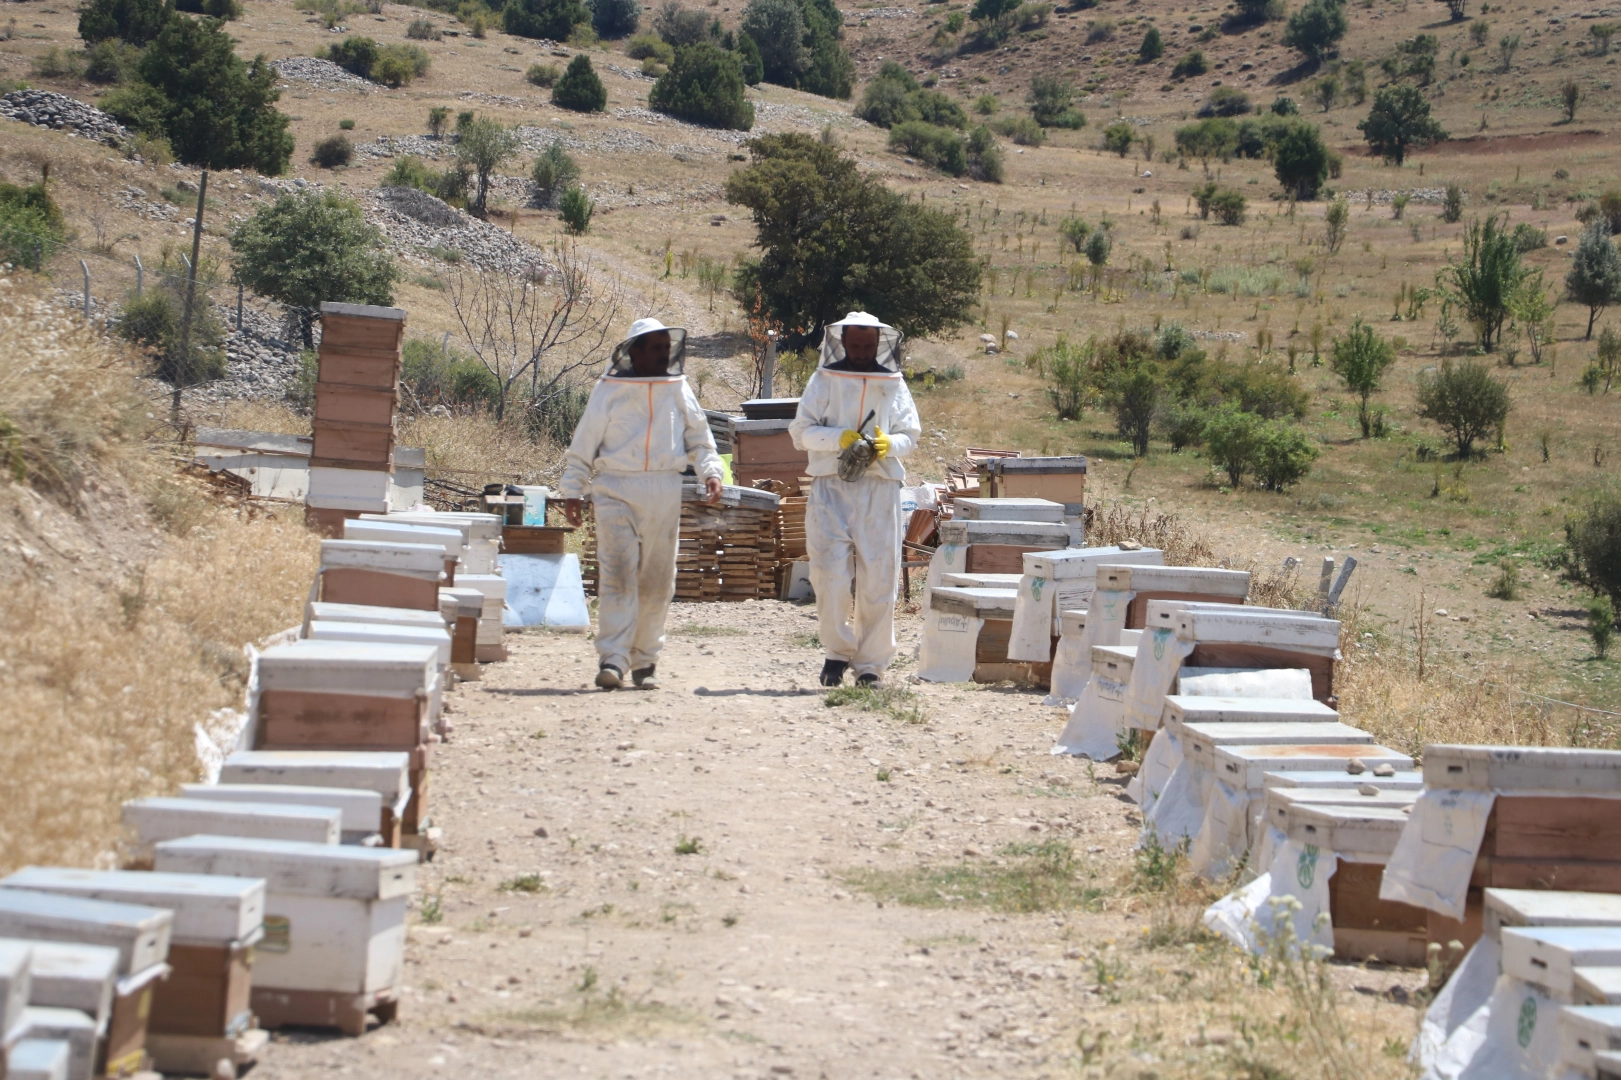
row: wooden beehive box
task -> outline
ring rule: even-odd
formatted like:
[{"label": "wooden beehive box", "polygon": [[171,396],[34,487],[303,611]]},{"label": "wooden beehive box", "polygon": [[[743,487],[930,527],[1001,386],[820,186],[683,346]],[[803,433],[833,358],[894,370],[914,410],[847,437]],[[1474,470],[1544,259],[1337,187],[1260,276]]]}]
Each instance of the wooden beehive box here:
[{"label": "wooden beehive box", "polygon": [[394,417],[398,404],[405,316],[403,309],[343,304],[323,304],[321,310],[321,338],[314,412],[312,466],[387,470],[391,467],[394,444]]},{"label": "wooden beehive box", "polygon": [[1147,624],[1147,609],[1150,601],[1161,600],[1220,602],[1242,604],[1248,592],[1250,577],[1249,572],[1208,568],[1141,565],[1111,565],[1098,568],[1096,589],[1133,593],[1127,612],[1125,624],[1127,628],[1144,628]]},{"label": "wooden beehive box", "polygon": [[964,570],[975,573],[1023,573],[1023,555],[1027,553],[1060,550],[1070,546],[1073,536],[1071,527],[1060,523],[954,519],[939,523],[940,545],[967,546]]},{"label": "wooden beehive box", "polygon": [[443,548],[432,545],[410,544],[383,544],[365,541],[323,540],[321,551],[320,600],[331,602],[388,607],[403,607],[432,611],[438,608],[438,589],[445,578]]},{"label": "wooden beehive box", "polygon": [[732,476],[737,486],[750,487],[759,480],[775,480],[787,485],[790,490],[797,490],[799,477],[809,472],[808,453],[795,447],[788,429],[790,419],[742,419],[733,421]]},{"label": "wooden beehive box", "polygon": [[346,540],[386,544],[399,544],[440,546],[443,550],[443,570],[447,584],[454,584],[457,567],[465,548],[463,531],[455,528],[430,526],[425,524],[361,518],[344,521],[342,538]]},{"label": "wooden beehive box", "polygon": [[319,748],[369,750],[408,750],[427,742],[426,724],[431,696],[436,692],[439,651],[436,646],[324,641],[298,641],[269,648],[258,656],[255,671],[258,693],[253,716],[256,749]]},{"label": "wooden beehive box", "polygon": [[351,752],[310,750],[306,751],[238,751],[228,756],[221,767],[220,784],[272,785],[369,790],[379,795],[382,811],[377,826],[386,846],[398,848],[400,823],[412,795],[410,776],[412,754],[405,752]]},{"label": "wooden beehive box", "polygon": [[1079,514],[1083,509],[1088,460],[1083,456],[1057,456],[1031,457],[1017,456],[988,459],[980,461],[980,489],[997,498],[1036,498],[1060,503],[1072,514]]}]

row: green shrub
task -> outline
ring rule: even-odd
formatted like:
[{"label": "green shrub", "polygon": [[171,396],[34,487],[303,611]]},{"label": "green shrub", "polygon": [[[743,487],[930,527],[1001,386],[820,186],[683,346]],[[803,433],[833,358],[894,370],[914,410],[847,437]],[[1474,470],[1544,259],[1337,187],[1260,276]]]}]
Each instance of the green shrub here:
[{"label": "green shrub", "polygon": [[589,58],[584,54],[578,54],[573,58],[564,74],[552,89],[551,100],[557,106],[579,112],[596,112],[605,109],[607,97],[605,88],[594,70]]},{"label": "green shrub", "polygon": [[1062,334],[1055,343],[1038,351],[1032,356],[1031,361],[1046,383],[1046,394],[1059,420],[1081,420],[1090,392],[1090,369],[1095,350],[1092,342],[1082,345],[1073,345]]},{"label": "green shrub", "polygon": [[1612,490],[1605,490],[1592,497],[1586,506],[1567,519],[1565,526],[1566,539],[1561,561],[1564,578],[1613,601],[1621,601],[1621,496]]},{"label": "green shrub", "polygon": [[31,68],[31,74],[37,78],[77,78],[81,73],[81,68],[78,58],[70,51],[53,45],[44,53],[34,58]]},{"label": "green shrub", "polygon": [[974,110],[982,116],[990,116],[999,111],[1001,106],[999,98],[994,93],[988,93],[980,96],[974,103]]},{"label": "green shrub", "polygon": [[1247,114],[1254,109],[1247,93],[1235,87],[1221,86],[1213,89],[1197,111],[1196,116],[1200,118],[1219,117],[1232,117]]},{"label": "green shrub", "polygon": [[1196,445],[1202,442],[1204,428],[1208,419],[1207,411],[1195,404],[1182,402],[1173,402],[1161,408],[1156,419],[1159,429],[1170,443],[1173,452],[1178,452],[1190,445]]},{"label": "green shrub", "polygon": [[1598,659],[1605,659],[1615,631],[1616,612],[1614,604],[1608,596],[1599,596],[1591,599],[1587,604],[1588,632],[1594,645],[1595,654]]},{"label": "green shrub", "polygon": [[408,38],[413,40],[440,41],[443,37],[442,31],[432,21],[424,19],[415,19],[408,26],[406,33]]},{"label": "green shrub", "polygon": [[576,25],[590,22],[590,12],[580,0],[508,0],[502,11],[503,28],[510,35],[564,42],[573,36]]},{"label": "green shrub", "polygon": [[922,121],[906,121],[890,129],[889,148],[912,156],[948,175],[961,176],[967,171],[966,147],[961,136],[953,130]]},{"label": "green shrub", "polygon": [[1179,59],[1173,67],[1172,72],[1173,77],[1181,79],[1203,75],[1209,70],[1209,64],[1201,50],[1193,50]]},{"label": "green shrub", "polygon": [[1217,191],[1209,200],[1210,211],[1221,225],[1234,226],[1243,224],[1247,213],[1247,201],[1242,193],[1233,188],[1224,188]]},{"label": "green shrub", "polygon": [[1044,144],[1046,137],[1045,131],[1032,117],[1026,116],[1005,117],[992,121],[989,126],[996,133],[1011,139],[1017,144],[1038,147]]},{"label": "green shrub", "polygon": [[1237,488],[1245,475],[1254,469],[1259,457],[1265,421],[1261,418],[1228,405],[1212,413],[1204,426],[1203,437],[1211,463],[1225,472],[1232,487]]},{"label": "green shrub", "polygon": [[1150,63],[1161,58],[1165,52],[1161,33],[1158,28],[1150,26],[1146,32],[1139,47],[1138,56],[1139,63]]},{"label": "green shrub", "polygon": [[549,88],[555,85],[562,73],[562,69],[557,65],[538,62],[530,65],[525,74],[526,81],[538,87]]},{"label": "green shrub", "polygon": [[353,146],[349,139],[342,135],[336,135],[318,141],[312,150],[311,161],[318,166],[329,169],[349,165],[353,156]]},{"label": "green shrub", "polygon": [[184,305],[182,276],[178,267],[168,267],[171,271],[140,295],[127,297],[115,330],[119,336],[150,351],[155,363],[155,375],[172,385],[189,386],[219,378],[225,374],[227,360],[223,348],[227,330],[209,301],[206,289],[201,282],[195,295],[187,349],[181,349],[181,324]]},{"label": "green shrub", "polygon": [[1502,426],[1512,406],[1506,385],[1492,377],[1485,366],[1473,360],[1466,359],[1456,364],[1450,359],[1444,359],[1438,371],[1420,376],[1417,394],[1419,417],[1435,422],[1449,433],[1461,458],[1473,454],[1473,443]]},{"label": "green shrub", "polygon": [[63,215],[48,193],[43,182],[24,187],[0,182],[0,261],[38,271],[65,244],[65,225]]},{"label": "green shrub", "polygon": [[1038,75],[1033,78],[1027,99],[1034,121],[1043,127],[1056,127],[1076,130],[1086,125],[1085,115],[1072,107],[1075,91],[1073,83],[1066,79],[1048,75]]},{"label": "green shrub", "polygon": [[996,142],[990,129],[982,124],[971,130],[965,140],[965,147],[969,174],[977,180],[993,183],[1002,183],[1004,178],[1005,158],[1002,149]]},{"label": "green shrub", "polygon": [[169,20],[173,10],[170,0],[90,0],[79,12],[78,31],[81,38],[89,45],[108,40],[119,40],[136,47],[143,46],[157,37]]},{"label": "green shrub", "polygon": [[707,42],[680,47],[669,70],[659,78],[650,92],[648,100],[650,108],[694,122],[720,128],[748,131],[754,124],[754,107],[746,98],[742,67],[738,55]]},{"label": "green shrub", "polygon": [[638,34],[629,40],[625,54],[632,59],[642,59],[653,58],[666,65],[670,64],[674,58],[674,48],[655,34]]},{"label": "green shrub", "polygon": [[140,50],[124,42],[104,39],[86,50],[84,76],[89,81],[103,85],[124,83],[133,72],[140,55]]},{"label": "green shrub", "polygon": [[340,130],[347,131],[353,130],[356,126],[356,122],[352,119],[344,119],[339,122]]},{"label": "green shrub", "polygon": [[588,231],[591,219],[594,213],[595,205],[587,196],[582,187],[577,185],[567,189],[560,198],[560,218],[569,232],[574,235],[581,235]]},{"label": "green shrub", "polygon": [[427,167],[421,158],[415,155],[402,155],[395,158],[389,170],[381,180],[381,187],[409,187],[432,193],[436,192],[440,175]]},{"label": "green shrub", "polygon": [[1092,230],[1092,226],[1084,220],[1074,217],[1067,217],[1061,221],[1058,227],[1059,234],[1062,239],[1073,247],[1076,254],[1082,253],[1087,239]]},{"label": "green shrub", "polygon": [[350,36],[328,47],[325,58],[359,77],[369,79],[382,47],[376,40],[362,36]]},{"label": "green shrub", "polygon": [[914,120],[960,129],[967,125],[967,116],[963,109],[945,94],[935,90],[921,87],[910,73],[894,61],[886,61],[875,79],[867,85],[862,101],[855,110],[855,116],[881,127],[890,128],[896,124]]},{"label": "green shrub", "polygon": [[488,368],[474,356],[455,350],[445,350],[440,342],[424,339],[411,339],[403,347],[402,382],[409,388],[416,401],[425,407],[437,405],[484,407],[492,407],[500,400],[499,384]]},{"label": "green shrub", "polygon": [[617,39],[633,33],[636,29],[642,12],[641,0],[593,0],[590,6],[594,32],[602,38]]},{"label": "green shrub", "polygon": [[1136,133],[1133,124],[1123,120],[1118,120],[1106,126],[1101,133],[1103,147],[1123,158],[1128,154],[1136,140]]},{"label": "green shrub", "polygon": [[382,48],[369,74],[371,80],[392,88],[407,86],[417,77],[426,74],[431,62],[428,54],[420,46],[401,44],[390,44]]},{"label": "green shrub", "polygon": [[562,193],[577,185],[581,174],[579,166],[563,146],[560,140],[555,140],[539,155],[530,176],[537,189],[537,201],[544,206],[554,206]]},{"label": "green shrub", "polygon": [[1256,480],[1263,489],[1281,492],[1309,475],[1312,463],[1319,455],[1319,451],[1309,434],[1291,423],[1283,421],[1263,421],[1253,469]]}]

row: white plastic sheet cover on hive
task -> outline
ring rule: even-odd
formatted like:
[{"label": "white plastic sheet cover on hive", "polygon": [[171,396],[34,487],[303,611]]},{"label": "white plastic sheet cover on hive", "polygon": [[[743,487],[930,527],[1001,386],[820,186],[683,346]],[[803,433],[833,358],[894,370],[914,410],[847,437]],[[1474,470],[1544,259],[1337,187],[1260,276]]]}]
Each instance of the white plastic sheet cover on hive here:
[{"label": "white plastic sheet cover on hive", "polygon": [[1415,806],[1411,821],[1381,883],[1380,898],[1420,906],[1460,921],[1464,916],[1469,882],[1493,806],[1499,794],[1543,794],[1621,799],[1621,751],[1534,747],[1478,746],[1440,744],[1426,747],[1423,764],[1426,790]]},{"label": "white plastic sheet cover on hive", "polygon": [[209,836],[193,836],[156,845],[155,867],[161,871],[259,877],[267,883],[265,936],[255,961],[254,986],[286,990],[310,990],[357,994],[397,987],[402,979],[406,906],[415,884],[416,852]]},{"label": "white plastic sheet cover on hive", "polygon": [[1057,677],[1055,653],[1051,639],[1063,635],[1058,612],[1087,609],[1096,584],[1097,569],[1101,565],[1159,565],[1163,563],[1163,552],[1157,549],[1122,550],[1117,545],[1087,548],[1076,548],[1053,552],[1027,552],[1022,556],[1023,572],[1019,583],[1008,656],[1013,660],[1036,662],[1054,661]]},{"label": "white plastic sheet cover on hive", "polygon": [[969,588],[940,585],[931,590],[931,607],[926,615],[921,644],[918,677],[931,682],[963,682],[972,680],[976,664],[978,638],[986,619],[1011,620],[1016,592],[1010,589]]},{"label": "white plastic sheet cover on hive", "polygon": [[104,946],[42,941],[28,942],[0,938],[0,953],[7,943],[28,948],[32,955],[27,1003],[37,1006],[68,1008],[83,1012],[96,1021],[98,1032],[104,1036],[110,1020],[114,994],[118,978],[119,955],[116,949]]},{"label": "white plastic sheet cover on hive", "polygon": [[1070,546],[1071,528],[1061,523],[964,520],[952,519],[941,522],[939,526],[940,543],[931,558],[925,581],[922,606],[924,613],[929,611],[931,589],[939,585],[942,573],[965,571],[968,549],[971,544],[1008,544],[1059,551]]},{"label": "white plastic sheet cover on hive", "polygon": [[499,557],[500,570],[507,583],[503,620],[505,625],[515,627],[544,627],[575,632],[587,632],[591,624],[578,557],[571,553],[550,555],[504,554]]},{"label": "white plastic sheet cover on hive", "polygon": [[444,547],[434,544],[397,543],[345,540],[322,540],[321,545],[321,567],[323,571],[342,568],[361,569],[412,577],[436,582],[444,580]]}]

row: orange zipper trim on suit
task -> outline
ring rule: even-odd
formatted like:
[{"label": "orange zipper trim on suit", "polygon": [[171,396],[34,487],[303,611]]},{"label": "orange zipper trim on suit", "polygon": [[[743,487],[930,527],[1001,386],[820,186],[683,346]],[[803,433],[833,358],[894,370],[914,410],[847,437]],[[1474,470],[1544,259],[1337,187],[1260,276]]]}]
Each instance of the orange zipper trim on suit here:
[{"label": "orange zipper trim on suit", "polygon": [[653,387],[651,382],[647,384],[648,406],[649,411],[646,435],[644,446],[644,472],[650,469],[650,447],[653,419]]}]

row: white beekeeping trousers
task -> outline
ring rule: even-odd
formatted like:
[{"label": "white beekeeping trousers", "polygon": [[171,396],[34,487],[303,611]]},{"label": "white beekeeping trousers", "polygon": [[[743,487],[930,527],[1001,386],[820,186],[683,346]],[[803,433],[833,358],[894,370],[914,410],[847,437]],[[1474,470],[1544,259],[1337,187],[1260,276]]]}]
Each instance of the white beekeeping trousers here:
[{"label": "white beekeeping trousers", "polygon": [[681,509],[682,475],[671,472],[597,474],[591,485],[597,536],[598,584],[598,627],[596,642],[600,665],[612,665],[624,674],[656,663],[665,641],[664,626],[674,592]]},{"label": "white beekeeping trousers", "polygon": [[901,535],[900,516],[900,482],[871,472],[851,483],[832,475],[815,478],[806,508],[806,538],[812,584],[818,605],[819,634],[826,658],[848,662],[855,676],[883,673],[895,655],[894,613],[898,584]]}]

